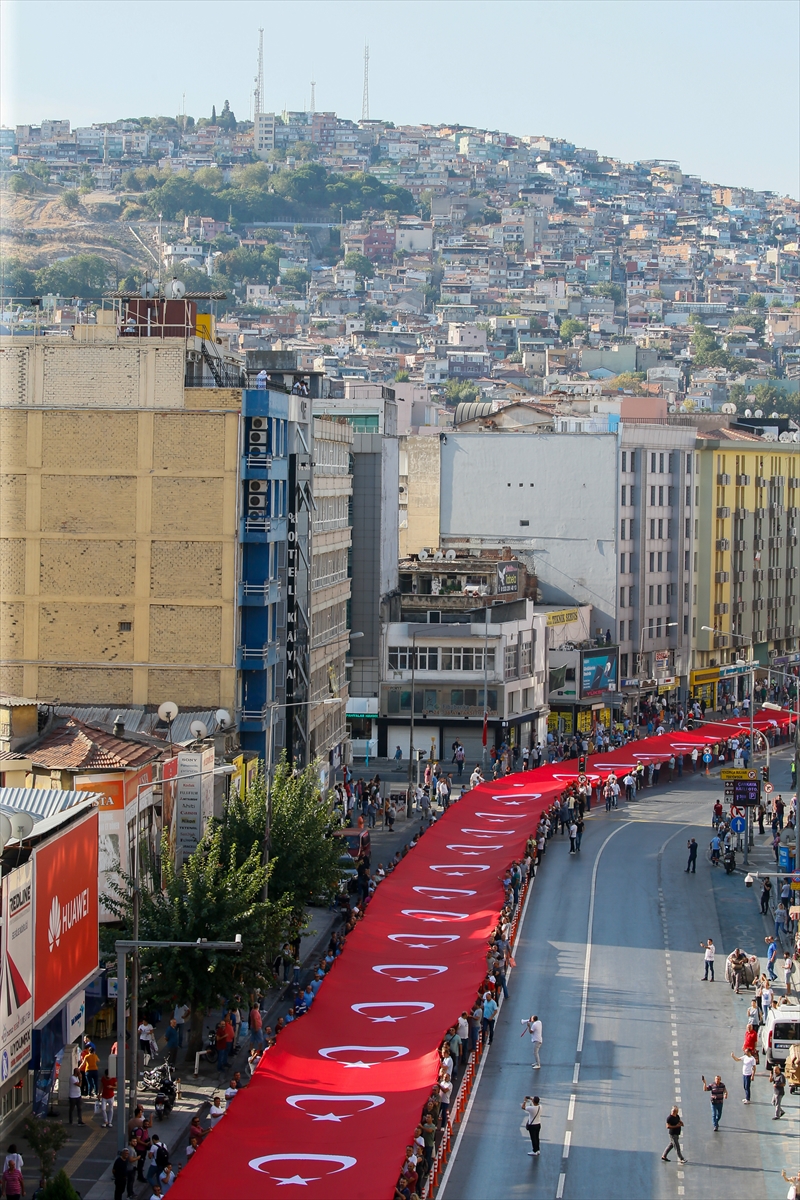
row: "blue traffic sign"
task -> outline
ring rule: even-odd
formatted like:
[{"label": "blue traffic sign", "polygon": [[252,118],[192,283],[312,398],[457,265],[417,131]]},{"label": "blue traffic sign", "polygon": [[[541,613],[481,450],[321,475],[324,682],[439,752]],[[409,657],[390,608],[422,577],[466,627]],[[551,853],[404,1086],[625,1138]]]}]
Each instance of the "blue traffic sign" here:
[{"label": "blue traffic sign", "polygon": [[731,831],[738,834],[744,832],[746,828],[746,819],[743,817],[736,817],[732,818],[731,823]]},{"label": "blue traffic sign", "polygon": [[709,763],[712,761],[712,757],[710,753],[706,752],[703,755],[703,763]]}]

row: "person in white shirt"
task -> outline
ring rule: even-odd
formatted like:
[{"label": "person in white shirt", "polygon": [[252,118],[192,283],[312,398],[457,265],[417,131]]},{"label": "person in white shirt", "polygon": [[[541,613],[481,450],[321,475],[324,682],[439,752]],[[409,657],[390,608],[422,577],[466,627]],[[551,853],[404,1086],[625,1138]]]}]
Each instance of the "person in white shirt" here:
[{"label": "person in white shirt", "polygon": [[746,1104],[751,1104],[751,1085],[756,1073],[756,1058],[750,1053],[745,1051],[742,1056],[737,1056],[731,1052],[731,1058],[742,1063],[742,1070],[743,1086],[745,1094],[742,1102]]},{"label": "person in white shirt", "polygon": [[481,773],[480,768],[476,766],[470,777],[470,788],[474,788],[478,786],[479,783],[483,782],[483,777]]},{"label": "person in white shirt", "polygon": [[3,1171],[13,1166],[22,1173],[24,1162],[22,1157],[17,1151],[16,1144],[13,1143],[9,1145],[8,1152],[5,1159],[3,1167]]},{"label": "person in white shirt", "polygon": [[220,1099],[219,1095],[214,1095],[211,1106],[208,1113],[209,1118],[210,1128],[214,1129],[224,1114],[224,1111],[220,1105]]},{"label": "person in white shirt", "polygon": [[708,981],[709,971],[710,973],[710,981],[714,982],[715,945],[710,937],[706,943],[701,943],[701,948],[704,949],[704,957],[705,969],[704,976],[702,981]]},{"label": "person in white shirt", "polygon": [[569,854],[576,854],[577,825],[574,820],[570,822],[568,832],[569,832],[570,848]]},{"label": "person in white shirt", "polygon": [[534,1069],[540,1069],[540,1052],[543,1040],[542,1027],[542,1022],[535,1013],[529,1019],[522,1019],[521,1022],[529,1032],[531,1037],[532,1050],[535,1060],[532,1065]]},{"label": "person in white shirt", "polygon": [[529,1156],[538,1156],[540,1152],[541,1106],[538,1096],[530,1097],[526,1096],[520,1106],[526,1112],[525,1124],[531,1140],[532,1149],[528,1152]]}]

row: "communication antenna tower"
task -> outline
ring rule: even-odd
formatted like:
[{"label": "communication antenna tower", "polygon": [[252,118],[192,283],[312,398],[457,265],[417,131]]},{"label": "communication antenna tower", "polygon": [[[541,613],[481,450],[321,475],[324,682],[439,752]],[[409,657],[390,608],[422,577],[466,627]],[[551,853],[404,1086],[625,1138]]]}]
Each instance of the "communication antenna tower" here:
[{"label": "communication antenna tower", "polygon": [[363,89],[362,110],[361,121],[369,121],[369,48],[368,43],[365,43],[364,54],[364,76]]},{"label": "communication antenna tower", "polygon": [[311,80],[311,85],[310,112],[313,115],[315,112],[315,81]]},{"label": "communication antenna tower", "polygon": [[264,81],[263,56],[263,28],[259,28],[258,72],[256,78],[256,85],[254,95],[254,102],[255,108],[254,115],[263,113]]}]

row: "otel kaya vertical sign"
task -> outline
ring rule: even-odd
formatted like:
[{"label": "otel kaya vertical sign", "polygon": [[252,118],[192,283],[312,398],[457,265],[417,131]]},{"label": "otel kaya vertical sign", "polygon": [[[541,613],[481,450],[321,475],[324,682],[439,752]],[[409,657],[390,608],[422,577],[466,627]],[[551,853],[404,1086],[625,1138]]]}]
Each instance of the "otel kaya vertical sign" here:
[{"label": "otel kaya vertical sign", "polygon": [[287,549],[286,637],[286,669],[285,673],[286,729],[285,742],[290,763],[293,759],[294,743],[294,713],[292,705],[294,699],[297,674],[298,630],[297,585],[299,560],[298,537],[298,517],[296,496],[297,474],[297,453],[291,453],[288,462]]},{"label": "otel kaya vertical sign", "polygon": [[7,874],[3,881],[3,940],[2,963],[0,970],[0,1085],[4,1084],[30,1057],[33,1016],[33,864],[31,860]]}]

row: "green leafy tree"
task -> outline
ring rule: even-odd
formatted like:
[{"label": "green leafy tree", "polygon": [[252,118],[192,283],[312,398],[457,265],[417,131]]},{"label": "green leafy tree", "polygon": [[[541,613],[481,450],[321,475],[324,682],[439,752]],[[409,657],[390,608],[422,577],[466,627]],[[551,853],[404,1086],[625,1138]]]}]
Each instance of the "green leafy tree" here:
[{"label": "green leafy tree", "polygon": [[[270,964],[291,923],[290,906],[280,898],[263,900],[267,871],[263,863],[264,817],[254,831],[244,815],[235,834],[222,823],[212,825],[193,854],[187,858],[179,872],[173,864],[165,842],[162,860],[162,890],[140,894],[140,939],[156,941],[180,941],[213,940],[232,941],[240,933],[243,947],[242,952],[157,949],[142,951],[141,999],[167,1006],[178,995],[191,1005],[192,1015],[187,1061],[203,1046],[203,1016],[233,994],[245,995],[256,987],[268,987],[272,981]],[[130,906],[126,896],[122,907],[126,925],[130,928]]]},{"label": "green leafy tree", "polygon": [[766,299],[762,294],[756,293],[752,293],[748,298],[746,304],[746,309],[753,310],[762,309],[766,307]]},{"label": "green leafy tree", "polygon": [[471,402],[481,398],[482,394],[477,384],[468,381],[460,382],[452,380],[445,385],[445,398],[447,403],[454,404],[465,402]]},{"label": "green leafy tree", "polygon": [[624,391],[631,391],[638,395],[645,394],[645,389],[643,385],[646,379],[646,374],[643,372],[622,372],[613,379],[613,386]]},{"label": "green leafy tree", "polygon": [[35,290],[35,273],[18,259],[14,257],[0,259],[0,290],[4,296],[19,297],[33,297]]},{"label": "green leafy tree", "polygon": [[49,182],[51,175],[51,168],[47,163],[41,160],[38,160],[31,163],[28,167],[28,171],[45,182]]},{"label": "green leafy tree", "polygon": [[59,1121],[29,1117],[24,1124],[25,1136],[39,1160],[41,1186],[45,1186],[51,1178],[57,1154],[66,1142],[68,1137],[67,1131]]},{"label": "green leafy tree", "polygon": [[64,207],[71,211],[76,211],[80,206],[80,197],[79,192],[75,189],[69,189],[64,192],[61,197],[61,202]]},{"label": "green leafy tree", "polygon": [[331,894],[341,879],[339,861],[343,846],[330,836],[337,823],[331,802],[321,799],[316,769],[314,764],[295,774],[284,755],[275,770],[271,801],[270,865],[270,893],[290,905],[297,920],[307,904],[317,897]]},{"label": "green leafy tree", "polygon": [[216,122],[219,127],[229,132],[236,132],[237,124],[235,116],[230,107],[229,101],[226,99],[224,102],[223,108]]},{"label": "green leafy tree", "polygon": [[787,408],[787,397],[783,390],[774,384],[765,382],[757,384],[753,389],[754,406],[769,414],[774,411],[785,412]]},{"label": "green leafy tree", "polygon": [[370,278],[374,277],[375,271],[372,262],[364,255],[356,251],[350,251],[345,255],[344,264],[345,269],[353,270],[360,279]]},{"label": "green leafy tree", "polygon": [[301,268],[291,268],[282,271],[280,277],[282,285],[300,292],[304,292],[307,284],[310,282],[311,277],[310,273]]},{"label": "green leafy tree", "polygon": [[34,180],[30,176],[23,173],[13,173],[8,181],[8,187],[11,192],[15,194],[28,194],[35,190],[36,185]]},{"label": "green leafy tree", "polygon": [[599,297],[614,299],[615,306],[621,304],[623,300],[623,290],[621,285],[609,282],[602,282],[592,287],[592,294]]},{"label": "green leafy tree", "polygon": [[99,255],[79,254],[36,271],[35,282],[37,290],[42,293],[52,293],[67,297],[72,296],[88,297],[101,295],[106,286],[112,270],[111,265]]},{"label": "green leafy tree", "polygon": [[394,378],[395,382],[408,382],[410,377],[408,371],[406,370],[399,369],[395,374]]},{"label": "green leafy tree", "polygon": [[573,337],[586,331],[586,325],[583,323],[573,318],[568,318],[561,322],[559,329],[559,334],[563,343],[570,343]]}]

